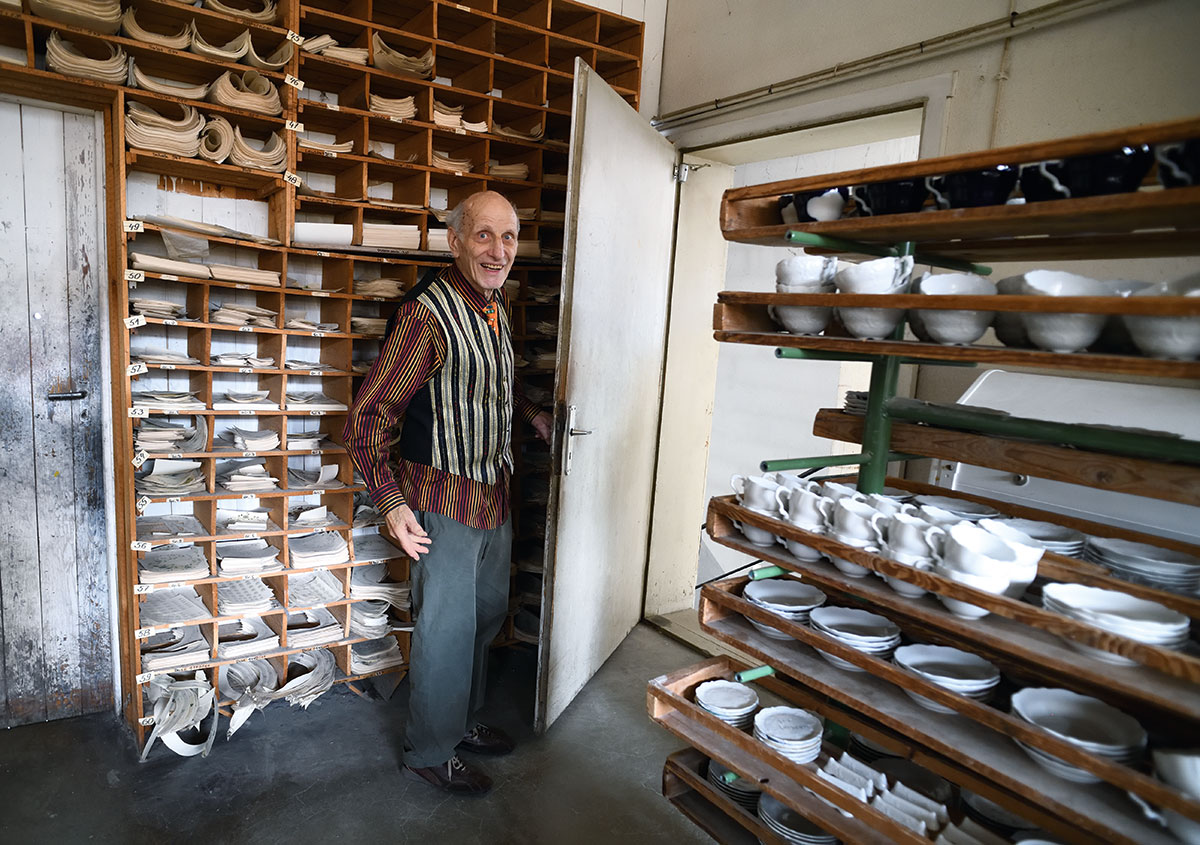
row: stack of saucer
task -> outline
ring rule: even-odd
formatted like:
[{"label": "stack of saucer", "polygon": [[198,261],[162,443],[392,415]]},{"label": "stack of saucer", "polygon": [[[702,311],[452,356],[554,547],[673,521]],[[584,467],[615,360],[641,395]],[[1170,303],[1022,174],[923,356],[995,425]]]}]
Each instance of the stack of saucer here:
[{"label": "stack of saucer", "polygon": [[[941,687],[982,702],[989,701],[1001,678],[999,670],[988,661],[974,654],[949,647],[930,645],[909,645],[897,648],[892,658],[896,664],[917,674]],[[924,708],[940,713],[953,714],[954,710],[905,688],[906,694]]]},{"label": "stack of saucer", "polygon": [[1047,551],[1067,556],[1077,557],[1083,552],[1087,536],[1077,530],[1047,522],[1015,518],[1002,518],[1003,522],[1010,527],[1022,532],[1043,545]]},{"label": "stack of saucer", "polygon": [[835,845],[838,841],[837,837],[826,832],[767,793],[763,793],[758,803],[758,814],[764,825],[777,834],[783,841],[800,845]]},{"label": "stack of saucer", "polygon": [[[788,620],[802,625],[809,624],[810,611],[826,602],[826,595],[818,589],[794,578],[786,577],[749,582],[743,590],[743,595],[748,601]],[[790,640],[790,635],[748,617],[749,622],[764,635],[775,639]]]},{"label": "stack of saucer", "polygon": [[[1012,713],[1021,719],[1035,725],[1085,751],[1125,765],[1135,763],[1143,754],[1147,740],[1146,733],[1137,720],[1097,699],[1064,689],[1032,688],[1021,689],[1011,698]],[[1069,764],[1050,754],[1014,740],[1038,765],[1060,778],[1079,783],[1096,783],[1103,780],[1090,772]]]},{"label": "stack of saucer", "polygon": [[1200,558],[1178,551],[1116,538],[1088,537],[1083,553],[1085,559],[1106,567],[1117,577],[1124,580],[1178,593],[1193,594],[1200,592]]},{"label": "stack of saucer", "polygon": [[[1181,649],[1189,641],[1190,621],[1188,617],[1159,603],[1131,596],[1121,592],[1071,583],[1052,583],[1044,586],[1042,592],[1043,607],[1118,635],[1151,645],[1174,650]],[[1120,665],[1134,665],[1136,661],[1102,649],[1091,648],[1068,638],[1063,639],[1071,647],[1104,661]]]},{"label": "stack of saucer", "polygon": [[758,709],[759,701],[757,693],[746,684],[723,680],[714,680],[700,684],[695,691],[695,700],[698,705],[721,720],[740,729],[744,730],[751,725],[754,712]]},{"label": "stack of saucer", "polygon": [[874,742],[862,735],[850,732],[846,751],[855,758],[864,762],[871,763],[887,758],[894,758],[899,757],[896,753]]},{"label": "stack of saucer", "polygon": [[[810,613],[810,624],[813,629],[826,634],[844,645],[885,660],[890,659],[901,639],[900,629],[890,620],[882,616],[859,609],[840,607],[818,607]],[[850,671],[860,672],[864,670],[853,664],[818,649],[818,653],[832,665]]]},{"label": "stack of saucer", "polygon": [[821,719],[810,712],[799,708],[782,706],[761,709],[754,717],[754,737],[798,764],[806,764],[816,759],[820,754],[823,728]]},{"label": "stack of saucer", "polygon": [[917,504],[939,508],[948,512],[961,519],[971,521],[977,521],[981,519],[999,516],[999,512],[988,506],[967,500],[947,496],[925,495],[916,495],[912,501]]},{"label": "stack of saucer", "polygon": [[713,758],[709,760],[707,780],[719,791],[744,808],[752,814],[756,813],[761,791],[757,786],[752,786],[753,782],[739,777],[727,783],[724,778],[730,770]]}]

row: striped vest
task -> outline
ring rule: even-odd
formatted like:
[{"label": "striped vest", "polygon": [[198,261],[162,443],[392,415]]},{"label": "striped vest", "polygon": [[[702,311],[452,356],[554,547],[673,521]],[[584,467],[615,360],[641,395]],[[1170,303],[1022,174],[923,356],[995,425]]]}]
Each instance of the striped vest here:
[{"label": "striped vest", "polygon": [[514,361],[510,323],[497,291],[499,337],[489,327],[485,316],[475,311],[440,274],[418,284],[404,299],[422,304],[433,315],[446,345],[443,365],[412,399],[406,413],[397,448],[402,458],[487,484],[500,482],[504,468],[512,469],[511,437],[513,406]]}]

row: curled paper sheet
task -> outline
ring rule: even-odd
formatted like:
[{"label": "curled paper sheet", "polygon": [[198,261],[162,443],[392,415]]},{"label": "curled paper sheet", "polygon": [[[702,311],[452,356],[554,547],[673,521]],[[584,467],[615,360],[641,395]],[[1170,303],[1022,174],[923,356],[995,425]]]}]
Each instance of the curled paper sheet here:
[{"label": "curled paper sheet", "polygon": [[255,659],[231,664],[222,665],[219,669],[218,684],[222,697],[233,700],[233,713],[227,733],[228,741],[256,710],[263,710],[273,699],[279,683],[278,673],[268,660]]},{"label": "curled paper sheet", "polygon": [[[169,677],[156,677],[151,680],[149,690],[153,705],[154,727],[141,755],[141,761],[145,761],[155,741],[161,739],[164,745],[181,756],[208,755],[214,741],[220,714],[214,707],[215,693],[202,671],[197,671],[193,680],[176,681]],[[201,743],[191,744],[180,738],[179,731],[198,728],[211,711],[212,719],[207,737]]]}]

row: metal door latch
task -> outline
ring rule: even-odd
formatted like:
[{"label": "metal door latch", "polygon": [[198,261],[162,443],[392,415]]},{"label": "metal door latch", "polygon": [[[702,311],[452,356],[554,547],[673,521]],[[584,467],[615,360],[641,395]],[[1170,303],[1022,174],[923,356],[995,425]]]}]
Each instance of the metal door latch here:
[{"label": "metal door latch", "polygon": [[46,397],[48,401],[70,401],[84,399],[87,395],[87,390],[80,390],[76,391],[55,393],[48,393]]},{"label": "metal door latch", "polygon": [[567,417],[565,429],[567,435],[564,439],[564,445],[565,455],[563,461],[563,476],[570,474],[573,455],[573,437],[590,435],[593,431],[576,428],[577,405],[567,405]]}]

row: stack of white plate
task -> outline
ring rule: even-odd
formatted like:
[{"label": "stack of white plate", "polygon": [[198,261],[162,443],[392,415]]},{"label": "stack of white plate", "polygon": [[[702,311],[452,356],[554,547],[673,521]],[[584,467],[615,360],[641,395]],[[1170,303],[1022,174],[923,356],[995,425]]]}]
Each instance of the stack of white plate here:
[{"label": "stack of white plate", "polygon": [[761,796],[758,806],[758,815],[765,825],[781,837],[784,841],[798,845],[833,845],[838,842],[837,837],[828,833],[770,795],[765,793]]},{"label": "stack of white plate", "polygon": [[[1176,650],[1183,648],[1189,639],[1190,621],[1188,617],[1159,603],[1131,596],[1121,592],[1071,583],[1051,583],[1044,586],[1042,592],[1043,607],[1110,632],[1151,645]],[[1069,638],[1062,638],[1071,647],[1104,661],[1120,665],[1134,665],[1137,661],[1104,650],[1088,647]]]},{"label": "stack of white plate", "polygon": [[744,808],[752,814],[756,813],[761,789],[752,785],[752,781],[739,777],[728,783],[723,778],[730,770],[714,759],[709,759],[707,780],[719,791]]},{"label": "stack of white plate", "polygon": [[1018,518],[1002,518],[1003,522],[1009,526],[1024,533],[1044,546],[1047,551],[1067,556],[1078,557],[1083,551],[1087,535],[1074,529],[1052,523]]},{"label": "stack of white plate", "polygon": [[[749,582],[743,590],[743,597],[752,603],[797,624],[808,624],[810,612],[824,603],[827,596],[820,590],[793,577],[784,577]],[[777,629],[748,618],[749,622],[764,635],[775,639],[788,640],[791,636]]]},{"label": "stack of white plate", "polygon": [[[1042,688],[1025,688],[1013,695],[1011,705],[1013,714],[1088,752],[1127,765],[1136,762],[1143,754],[1146,744],[1146,732],[1135,719],[1099,700],[1064,689]],[[1034,762],[1058,777],[1078,783],[1094,783],[1102,781],[1098,776],[1063,761],[1045,752],[1016,741]]]},{"label": "stack of white plate", "polygon": [[887,758],[898,758],[896,753],[876,743],[864,736],[850,732],[846,751],[856,758],[864,762],[871,763]]},{"label": "stack of white plate", "polygon": [[795,707],[778,706],[760,709],[754,717],[754,737],[795,762],[803,765],[815,760],[820,754],[823,728],[821,718],[808,711]]},{"label": "stack of white plate", "polygon": [[1084,550],[1084,559],[1106,566],[1117,578],[1174,592],[1188,594],[1200,593],[1200,558],[1173,550],[1116,538],[1089,537]]},{"label": "stack of white plate", "polygon": [[[989,701],[1001,679],[1000,671],[990,662],[974,654],[949,647],[930,645],[908,645],[896,649],[893,659],[896,664],[916,673],[938,685],[967,697],[983,702]],[[906,694],[924,708],[940,713],[954,713],[952,709],[905,688]]]},{"label": "stack of white plate", "polygon": [[[840,607],[819,607],[810,612],[810,624],[813,629],[826,634],[852,648],[885,660],[890,658],[901,640],[900,629],[886,617],[859,609]],[[860,672],[864,670],[853,664],[818,649],[818,653],[832,665],[850,671]]]},{"label": "stack of white plate", "polygon": [[927,495],[915,495],[912,500],[915,504],[936,507],[949,512],[961,519],[971,521],[977,521],[984,518],[991,518],[999,516],[999,512],[988,506],[967,500],[947,496]]},{"label": "stack of white plate", "polygon": [[757,693],[746,684],[723,680],[714,680],[700,684],[695,691],[695,700],[698,705],[721,720],[743,730],[749,727],[752,721],[754,712],[758,709],[759,701]]}]

